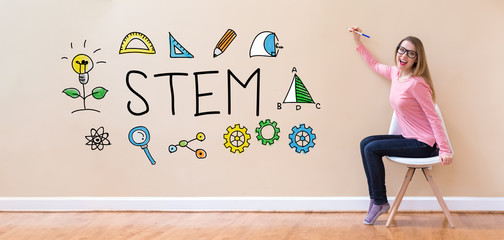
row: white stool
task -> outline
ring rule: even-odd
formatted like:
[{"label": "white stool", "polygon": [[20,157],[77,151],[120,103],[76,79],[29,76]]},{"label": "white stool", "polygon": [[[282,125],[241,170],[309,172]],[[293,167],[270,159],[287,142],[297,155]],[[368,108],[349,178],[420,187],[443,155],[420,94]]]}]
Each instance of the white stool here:
[{"label": "white stool", "polygon": [[[395,216],[411,180],[416,169],[421,169],[426,179],[430,185],[448,221],[449,225],[453,228],[455,227],[447,206],[435,182],[431,173],[432,165],[440,163],[440,159],[439,156],[424,158],[409,158],[390,156],[385,156],[390,160],[397,163],[405,165],[408,169],[405,176],[403,183],[391,207],[389,217],[386,226],[389,227]],[[398,123],[396,115],[394,111],[389,131],[389,134],[400,135],[402,132]],[[437,112],[441,119],[450,147],[451,152],[453,152],[442,116],[438,106],[435,105]]]}]

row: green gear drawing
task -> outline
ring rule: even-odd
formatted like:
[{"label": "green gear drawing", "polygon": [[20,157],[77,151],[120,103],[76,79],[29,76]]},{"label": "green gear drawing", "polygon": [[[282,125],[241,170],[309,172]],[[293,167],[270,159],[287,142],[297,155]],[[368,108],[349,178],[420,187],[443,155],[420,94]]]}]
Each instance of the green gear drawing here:
[{"label": "green gear drawing", "polygon": [[[259,123],[260,127],[256,128],[255,131],[257,134],[257,138],[263,145],[267,145],[267,144],[271,145],[275,142],[274,141],[279,139],[279,135],[277,134],[281,131],[279,130],[281,129],[277,128],[277,122],[273,121],[272,123],[270,119],[267,119],[264,121],[261,120]],[[274,133],[272,137],[268,139],[264,138],[263,134],[262,136],[262,131],[264,127],[268,127],[266,126],[270,126],[274,129]]]},{"label": "green gear drawing", "polygon": [[233,129],[230,125],[227,129],[227,133],[223,135],[225,140],[224,146],[231,149],[229,150],[234,153],[238,152],[241,153],[244,151],[244,148],[249,146],[249,142],[250,136],[247,132],[247,128],[246,127],[240,128],[240,124],[235,124]]}]

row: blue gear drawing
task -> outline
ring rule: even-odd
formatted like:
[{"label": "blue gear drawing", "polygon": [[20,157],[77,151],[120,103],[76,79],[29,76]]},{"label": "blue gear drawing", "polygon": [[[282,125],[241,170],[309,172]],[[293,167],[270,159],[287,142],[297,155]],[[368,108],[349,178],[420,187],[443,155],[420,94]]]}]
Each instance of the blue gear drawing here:
[{"label": "blue gear drawing", "polygon": [[311,131],[314,130],[310,127],[306,128],[304,124],[300,124],[299,128],[298,129],[295,125],[292,129],[292,133],[288,135],[290,139],[291,140],[290,145],[291,148],[295,148],[295,149],[297,153],[302,153],[300,152],[306,153],[308,152],[310,147],[313,148],[315,144],[314,141],[316,139],[316,135]]}]

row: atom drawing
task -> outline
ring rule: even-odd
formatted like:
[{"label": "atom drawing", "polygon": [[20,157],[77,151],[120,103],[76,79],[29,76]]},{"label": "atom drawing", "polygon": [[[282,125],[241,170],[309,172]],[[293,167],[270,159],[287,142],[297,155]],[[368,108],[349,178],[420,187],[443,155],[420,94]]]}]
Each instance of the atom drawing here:
[{"label": "atom drawing", "polygon": [[93,128],[90,130],[90,135],[84,137],[89,141],[85,144],[91,146],[91,150],[95,150],[97,149],[101,151],[102,150],[103,150],[105,145],[111,145],[110,141],[108,140],[109,134],[104,131],[104,127],[103,126],[97,129],[97,130]]}]

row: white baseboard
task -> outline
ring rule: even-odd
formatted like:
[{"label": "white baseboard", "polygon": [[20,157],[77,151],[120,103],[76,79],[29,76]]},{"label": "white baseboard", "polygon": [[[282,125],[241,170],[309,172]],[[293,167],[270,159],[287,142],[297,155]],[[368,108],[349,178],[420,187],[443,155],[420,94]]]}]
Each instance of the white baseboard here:
[{"label": "white baseboard", "polygon": [[[370,198],[364,197],[0,197],[0,211],[367,211]],[[450,211],[504,211],[504,197],[444,197]],[[399,210],[426,211],[440,211],[441,209],[435,197],[405,197]],[[388,200],[394,201],[393,197]]]}]

